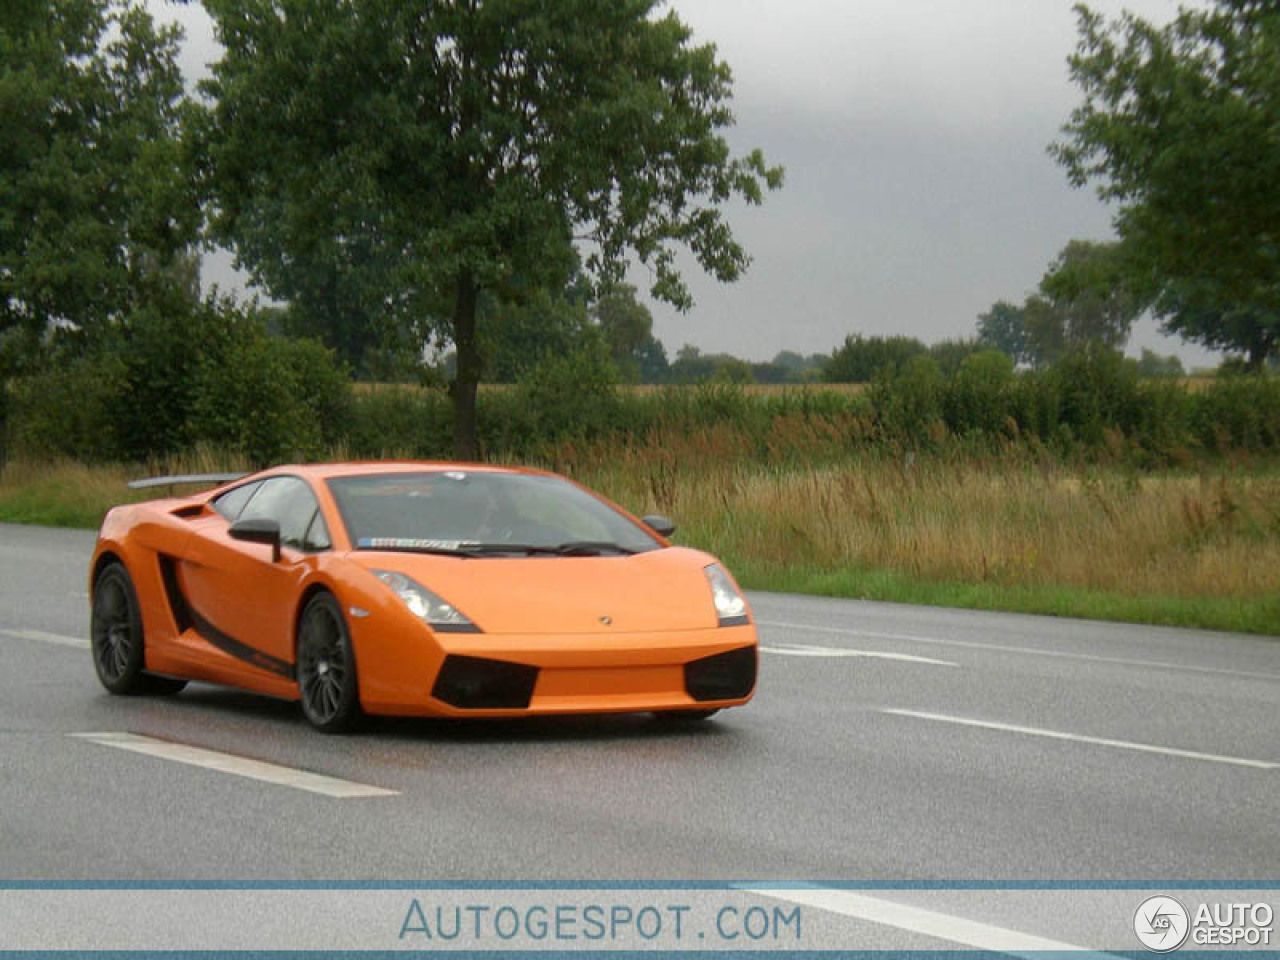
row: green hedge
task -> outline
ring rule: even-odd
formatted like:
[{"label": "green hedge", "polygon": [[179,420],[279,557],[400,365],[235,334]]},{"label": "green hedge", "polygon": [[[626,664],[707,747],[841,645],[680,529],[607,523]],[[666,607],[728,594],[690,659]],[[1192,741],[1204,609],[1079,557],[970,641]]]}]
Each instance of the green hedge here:
[{"label": "green hedge", "polygon": [[[1142,379],[1135,363],[1107,350],[1079,350],[1048,370],[1020,373],[998,352],[978,352],[965,357],[949,377],[929,355],[917,354],[875,380],[863,396],[811,387],[761,395],[735,384],[717,383],[640,392],[616,388],[608,355],[590,348],[545,359],[512,388],[481,391],[477,415],[481,447],[492,458],[561,463],[586,446],[648,444],[690,455],[702,452],[805,465],[839,458],[862,449],[1006,451],[1012,444],[1065,457],[1123,458],[1141,466],[1186,463],[1198,457],[1280,452],[1280,379],[1257,376],[1223,377],[1201,391],[1169,379]],[[64,456],[86,461],[139,461],[205,446],[235,453],[256,464],[329,456],[449,459],[452,449],[452,409],[446,391],[404,387],[353,388],[329,351],[312,342],[270,336],[255,315],[224,304],[206,303],[185,316],[132,316],[116,344],[12,385],[9,433],[12,449],[31,458]]]},{"label": "green hedge", "polygon": [[258,316],[225,303],[212,301],[162,315],[145,311],[129,316],[110,340],[45,371],[16,381],[9,435],[13,450],[32,458],[59,456],[86,461],[142,461],[182,452],[203,445],[237,454],[259,464],[321,456],[348,436],[351,424],[351,393],[348,378],[329,351],[312,341],[283,339],[269,334]]}]

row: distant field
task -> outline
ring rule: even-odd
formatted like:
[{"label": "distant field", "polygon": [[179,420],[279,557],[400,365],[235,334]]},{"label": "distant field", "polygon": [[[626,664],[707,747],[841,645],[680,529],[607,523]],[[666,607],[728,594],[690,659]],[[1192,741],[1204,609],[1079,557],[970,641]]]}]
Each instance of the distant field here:
[{"label": "distant field", "polygon": [[[741,389],[750,396],[779,396],[790,393],[805,392],[838,394],[848,396],[859,396],[865,394],[869,388],[869,384],[862,383],[760,384],[741,385]],[[623,384],[617,388],[621,391],[642,395],[669,390],[696,390],[700,385]],[[415,392],[431,389],[412,384],[360,382],[354,385],[357,393],[376,392],[382,390],[404,390]],[[1216,379],[1211,376],[1191,376],[1174,380],[1194,392],[1201,392],[1212,386]],[[504,393],[514,388],[513,384],[480,384],[480,392]]]},{"label": "distant field", "polygon": [[[865,393],[868,388],[868,384],[838,384],[817,383],[813,384],[753,384],[741,385],[742,391],[752,396],[778,396],[789,393],[806,392],[816,392],[855,396]],[[620,391],[642,395],[669,390],[696,390],[700,385],[625,384],[617,386]],[[413,384],[361,382],[355,384],[354,388],[357,393],[404,390],[414,392],[432,389]],[[514,389],[514,384],[480,384],[480,392],[502,393]]]}]

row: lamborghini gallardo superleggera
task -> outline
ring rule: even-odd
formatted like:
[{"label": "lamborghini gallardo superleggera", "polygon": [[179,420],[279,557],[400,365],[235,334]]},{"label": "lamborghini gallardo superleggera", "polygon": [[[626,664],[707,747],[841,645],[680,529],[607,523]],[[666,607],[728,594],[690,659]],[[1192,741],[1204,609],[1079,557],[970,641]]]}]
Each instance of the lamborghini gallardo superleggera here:
[{"label": "lamborghini gallardo superleggera", "polygon": [[106,514],[91,564],[91,655],[102,686],[114,694],[173,694],[195,679],[300,701],[305,719],[323,732],[345,731],[363,714],[493,716],[650,711],[671,719],[694,720],[750,700],[757,680],[757,637],[748,604],[732,577],[711,555],[670,544],[671,522],[655,515],[639,519],[566,478],[539,471],[459,464],[382,462],[282,467],[237,478],[159,478],[159,483],[221,479],[221,485],[196,495],[117,507]]}]

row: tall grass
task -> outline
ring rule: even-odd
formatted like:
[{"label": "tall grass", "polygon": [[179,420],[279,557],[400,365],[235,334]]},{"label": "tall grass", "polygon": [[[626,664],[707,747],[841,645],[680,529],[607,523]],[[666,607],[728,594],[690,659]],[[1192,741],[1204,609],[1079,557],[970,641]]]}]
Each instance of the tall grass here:
[{"label": "tall grass", "polygon": [[[818,399],[751,398],[731,391],[687,401],[668,395],[642,431],[541,441],[532,452],[499,454],[495,461],[530,462],[566,473],[637,513],[658,512],[676,519],[678,541],[720,555],[748,587],[1163,622],[1280,634],[1280,468],[1263,454],[1243,452],[1178,468],[1140,469],[1120,439],[1073,458],[1021,437],[998,444],[947,443],[918,454],[912,446],[857,439],[875,428],[862,405]],[[141,474],[246,469],[245,459],[206,449],[184,456],[132,467],[14,459],[0,473],[0,520],[93,527],[112,504],[154,496],[154,491],[130,492],[124,483]],[[428,437],[444,427],[435,417],[417,421]],[[381,452],[423,456],[390,443]],[[348,448],[335,448],[332,459],[345,459]]]},{"label": "tall grass", "polygon": [[660,512],[679,518],[686,538],[713,551],[741,558],[755,570],[881,568],[932,580],[1071,587],[1197,596],[1229,596],[1280,591],[1280,475],[1270,472],[1242,472],[1225,466],[1214,472],[1140,474],[1128,468],[1092,466],[1072,467],[1049,460],[1009,457],[893,458],[872,456],[806,469],[785,465],[762,465],[736,455],[732,432],[711,430],[680,452],[665,445],[634,446],[609,453],[601,450],[569,472],[640,512]]}]

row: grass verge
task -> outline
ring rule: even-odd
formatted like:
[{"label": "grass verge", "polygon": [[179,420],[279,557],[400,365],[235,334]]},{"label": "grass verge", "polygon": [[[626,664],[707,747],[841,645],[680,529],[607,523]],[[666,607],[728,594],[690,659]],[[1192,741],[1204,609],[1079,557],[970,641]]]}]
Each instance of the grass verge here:
[{"label": "grass verge", "polygon": [[[693,439],[690,450],[643,444],[605,450],[568,451],[557,467],[636,512],[666,513],[678,521],[678,542],[708,550],[723,559],[746,588],[753,589],[1280,635],[1280,476],[1272,466],[1222,467],[1213,472],[1139,474],[1126,467],[1085,467],[993,457],[951,461],[924,458],[908,463],[882,457],[812,466],[765,464],[718,450],[711,436]],[[144,474],[222,470],[243,467],[213,455],[147,467],[11,462],[0,474],[0,521],[95,529],[111,505],[155,495],[127,490],[126,481]]]}]

